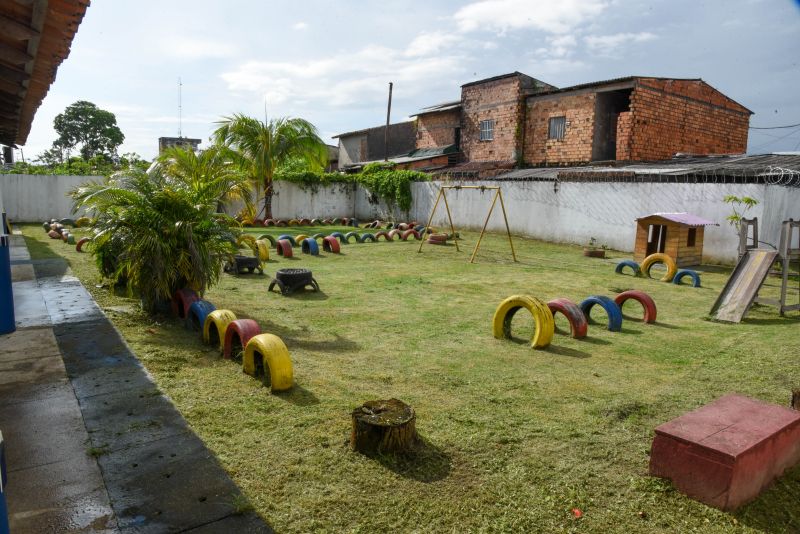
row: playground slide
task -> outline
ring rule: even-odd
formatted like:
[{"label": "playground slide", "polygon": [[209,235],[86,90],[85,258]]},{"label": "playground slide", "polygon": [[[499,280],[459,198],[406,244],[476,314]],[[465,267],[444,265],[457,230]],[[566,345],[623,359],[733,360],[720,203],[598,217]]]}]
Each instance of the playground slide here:
[{"label": "playground slide", "polygon": [[741,258],[712,308],[711,313],[718,320],[729,322],[739,323],[747,312],[754,300],[772,265],[778,256],[778,252],[774,250],[757,248],[748,250],[746,254]]}]

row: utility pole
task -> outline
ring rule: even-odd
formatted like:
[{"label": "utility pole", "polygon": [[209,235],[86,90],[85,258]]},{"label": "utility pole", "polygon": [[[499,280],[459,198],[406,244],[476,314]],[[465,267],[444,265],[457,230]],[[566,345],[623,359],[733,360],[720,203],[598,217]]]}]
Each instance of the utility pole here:
[{"label": "utility pole", "polygon": [[182,81],[180,76],[178,80],[179,90],[179,138],[182,138]]},{"label": "utility pole", "polygon": [[385,157],[384,161],[388,161],[389,132],[390,118],[391,109],[392,93],[393,83],[389,81],[389,92],[387,112],[384,147],[385,149]]}]

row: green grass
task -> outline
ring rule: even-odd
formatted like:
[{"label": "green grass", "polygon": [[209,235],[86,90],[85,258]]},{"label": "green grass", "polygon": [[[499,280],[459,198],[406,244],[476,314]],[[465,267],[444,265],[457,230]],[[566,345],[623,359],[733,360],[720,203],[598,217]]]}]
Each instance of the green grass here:
[{"label": "green grass", "polygon": [[[279,532],[471,532],[797,532],[800,528],[800,468],[789,472],[753,503],[730,515],[684,497],[666,482],[646,475],[654,427],[731,391],[786,405],[792,388],[800,386],[798,313],[781,319],[774,308],[756,306],[740,326],[711,322],[706,315],[728,275],[718,266],[702,270],[702,289],[613,274],[615,262],[628,254],[611,252],[611,260],[583,258],[580,248],[515,238],[519,263],[512,263],[504,235],[488,235],[474,264],[467,263],[478,234],[466,231],[461,249],[427,245],[417,254],[418,241],[343,245],[341,254],[271,259],[262,275],[225,276],[205,297],[217,306],[259,321],[263,331],[279,335],[289,348],[294,365],[295,389],[276,396],[171,319],[149,319],[134,311],[118,311],[136,303],[99,287],[91,257],[46,236],[40,227],[24,228],[32,253],[38,255],[49,249],[64,257],[102,306],[118,310],[109,313],[143,363],[239,485],[250,503]],[[518,313],[513,322],[514,341],[493,339],[490,322],[496,305],[508,295],[525,292],[544,300],[564,296],[577,302],[592,294],[611,295],[631,287],[651,293],[658,306],[658,324],[644,325],[635,302],[627,303],[622,333],[610,333],[600,324],[591,324],[588,338],[580,341],[558,333],[549,350],[532,351],[527,342],[532,332],[531,318]],[[418,430],[426,443],[415,458],[370,458],[349,451],[350,411],[367,399],[399,397],[416,409]],[[275,269],[288,266],[311,268],[323,291],[288,298],[265,291]],[[330,228],[250,229],[255,234],[331,232]],[[584,517],[575,520],[571,509],[581,508]],[[565,318],[558,316],[557,327],[568,329]]]}]

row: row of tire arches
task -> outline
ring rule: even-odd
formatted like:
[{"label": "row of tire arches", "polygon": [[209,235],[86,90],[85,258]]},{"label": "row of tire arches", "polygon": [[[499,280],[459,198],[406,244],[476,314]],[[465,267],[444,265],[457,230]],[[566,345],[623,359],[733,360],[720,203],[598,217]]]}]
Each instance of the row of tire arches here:
[{"label": "row of tire arches", "polygon": [[299,246],[302,253],[317,256],[320,252],[320,247],[324,252],[335,253],[341,253],[341,245],[381,241],[381,237],[386,241],[406,241],[410,239],[421,240],[423,235],[416,229],[410,229],[404,230],[395,229],[388,231],[380,231],[376,233],[359,233],[354,231],[346,233],[334,232],[329,235],[319,233],[309,236],[302,234],[296,235],[282,234],[276,238],[268,234],[263,234],[253,240],[258,252],[258,257],[263,261],[269,260],[269,247],[274,247],[277,255],[287,258],[293,257],[295,248]]},{"label": "row of tire arches", "polygon": [[660,281],[681,285],[684,278],[689,278],[693,287],[701,287],[700,275],[696,271],[689,269],[679,269],[673,258],[663,253],[656,253],[648,256],[642,261],[641,265],[632,260],[622,260],[616,266],[614,271],[618,274],[624,274],[625,268],[629,268],[634,276],[644,276],[652,279],[650,272],[652,267],[657,264],[662,264],[666,267],[666,272],[660,279]]},{"label": "row of tire arches", "polygon": [[530,343],[533,349],[543,349],[551,344],[555,333],[555,315],[560,313],[569,321],[571,338],[580,339],[587,337],[592,308],[600,307],[606,315],[606,327],[609,331],[618,332],[622,330],[623,315],[621,307],[629,300],[637,301],[643,308],[643,323],[655,323],[657,318],[657,308],[655,302],[647,293],[637,290],[629,290],[620,293],[613,299],[603,295],[591,295],[578,304],[566,298],[557,298],[546,302],[529,295],[512,295],[501,302],[496,309],[492,321],[493,336],[498,339],[512,339],[511,324],[516,313],[523,309],[527,310],[533,318],[534,330]]},{"label": "row of tire arches", "polygon": [[203,343],[218,347],[223,358],[242,363],[243,372],[259,380],[273,393],[291,389],[294,383],[292,363],[288,349],[279,336],[262,332],[259,324],[251,319],[238,319],[232,310],[218,309],[210,302],[199,297],[195,291],[185,288],[174,293],[171,303],[173,315],[184,321],[186,327],[200,333]]}]

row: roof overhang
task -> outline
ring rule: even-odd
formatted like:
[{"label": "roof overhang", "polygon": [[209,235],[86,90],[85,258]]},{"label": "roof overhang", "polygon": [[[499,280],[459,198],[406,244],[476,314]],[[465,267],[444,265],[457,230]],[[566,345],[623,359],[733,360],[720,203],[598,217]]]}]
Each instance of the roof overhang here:
[{"label": "roof overhang", "polygon": [[22,145],[26,142],[34,116],[55,78],[58,67],[69,54],[71,43],[91,0],[3,0],[0,4],[0,144],[11,145]]}]

